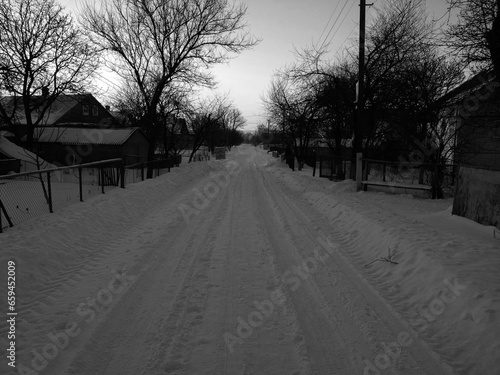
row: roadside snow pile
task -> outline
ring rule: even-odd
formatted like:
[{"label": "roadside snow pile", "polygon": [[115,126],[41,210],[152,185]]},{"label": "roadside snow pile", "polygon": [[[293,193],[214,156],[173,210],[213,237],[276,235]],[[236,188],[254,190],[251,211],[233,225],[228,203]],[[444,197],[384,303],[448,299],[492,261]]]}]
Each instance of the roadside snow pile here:
[{"label": "roadside snow pile", "polygon": [[301,195],[330,221],[332,229],[341,233],[347,243],[355,245],[340,249],[348,260],[377,290],[392,306],[409,327],[456,369],[465,374],[500,374],[500,342],[498,338],[500,299],[500,238],[494,238],[495,228],[483,226],[472,221],[451,215],[452,200],[431,200],[373,192],[357,192],[354,181],[332,182],[326,179],[313,178],[311,169],[294,172],[284,164],[276,164],[267,168],[284,183],[286,187]]}]

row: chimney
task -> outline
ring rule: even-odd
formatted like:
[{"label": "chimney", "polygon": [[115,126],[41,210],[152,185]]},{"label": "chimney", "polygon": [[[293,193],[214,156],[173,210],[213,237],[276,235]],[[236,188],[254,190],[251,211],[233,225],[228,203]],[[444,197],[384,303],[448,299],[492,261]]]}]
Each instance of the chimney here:
[{"label": "chimney", "polygon": [[49,88],[47,86],[43,86],[45,87],[42,87],[42,96],[45,97],[49,96]]},{"label": "chimney", "polygon": [[111,108],[110,109],[110,105],[106,105],[105,108],[108,112],[109,112]]}]

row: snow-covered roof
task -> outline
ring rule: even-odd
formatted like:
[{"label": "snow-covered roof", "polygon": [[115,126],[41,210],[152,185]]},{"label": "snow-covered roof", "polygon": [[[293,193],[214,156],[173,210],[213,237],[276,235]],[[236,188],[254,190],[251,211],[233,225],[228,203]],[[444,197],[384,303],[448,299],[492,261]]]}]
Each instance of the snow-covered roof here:
[{"label": "snow-covered roof", "polygon": [[94,128],[52,127],[43,127],[35,129],[34,137],[38,142],[47,143],[58,143],[70,145],[81,145],[85,144],[100,145],[122,145],[136,132],[140,132],[139,128],[112,129]]},{"label": "snow-covered roof", "polygon": [[[29,164],[36,169],[36,165],[37,155],[15,144],[4,137],[0,135],[0,152],[6,156],[13,159],[17,159]],[[49,163],[42,159],[38,157],[38,160],[42,169],[55,168],[57,167]]]},{"label": "snow-covered roof", "polygon": [[[44,114],[43,124],[50,125],[55,123],[64,115],[84,99],[85,95],[59,95],[51,105],[49,110]],[[23,125],[27,124],[26,117],[21,99],[22,98],[8,97],[4,97],[2,101],[7,113],[11,113],[15,109],[14,121],[18,124]],[[32,97],[32,102],[42,104],[46,99],[40,96]],[[39,114],[37,110],[32,111],[32,121],[37,121]]]},{"label": "snow-covered roof", "polygon": [[452,104],[461,102],[472,94],[489,86],[491,87],[495,87],[498,85],[494,83],[496,78],[493,71],[487,70],[479,73],[461,84],[440,98],[437,103],[441,105],[447,103]]}]

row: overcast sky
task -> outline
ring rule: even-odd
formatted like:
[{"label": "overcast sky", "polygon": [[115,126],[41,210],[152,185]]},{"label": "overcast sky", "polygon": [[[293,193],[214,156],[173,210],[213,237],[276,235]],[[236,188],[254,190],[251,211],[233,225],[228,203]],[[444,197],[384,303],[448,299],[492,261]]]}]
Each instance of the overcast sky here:
[{"label": "overcast sky", "polygon": [[[248,123],[245,130],[254,130],[258,124],[267,123],[261,98],[266,92],[274,72],[294,60],[293,49],[330,42],[331,55],[335,55],[339,48],[357,42],[359,13],[359,0],[247,0],[247,22],[253,35],[262,39],[262,42],[251,50],[247,50],[227,64],[218,66],[213,70],[220,84],[217,92],[224,93],[229,92],[234,105],[242,112]],[[429,14],[437,18],[446,13],[446,0],[427,0]],[[376,14],[376,9],[382,5],[385,0],[366,1],[375,5],[367,9],[367,21]],[[77,0],[60,0],[61,4],[71,11],[76,11]],[[98,98],[102,101],[106,101],[106,96]],[[102,84],[107,86],[108,82],[104,79]]]}]

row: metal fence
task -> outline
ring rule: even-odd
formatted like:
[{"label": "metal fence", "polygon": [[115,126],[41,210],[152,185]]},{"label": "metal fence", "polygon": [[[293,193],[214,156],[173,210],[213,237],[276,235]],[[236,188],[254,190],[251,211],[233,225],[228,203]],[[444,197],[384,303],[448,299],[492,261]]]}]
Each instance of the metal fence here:
[{"label": "metal fence", "polygon": [[[440,188],[444,197],[449,197],[454,196],[458,166],[450,164],[427,164],[398,162],[368,159],[363,159],[363,168],[362,181],[384,182],[403,185],[417,185]],[[353,175],[351,170],[353,165],[350,159],[343,158],[339,159],[329,158],[319,158],[319,176],[332,180],[343,180]]]},{"label": "metal fence", "polygon": [[349,178],[351,170],[351,160],[343,158],[338,159],[319,157],[319,176],[324,178],[328,178],[331,180],[343,180]]},{"label": "metal fence", "polygon": [[454,195],[456,177],[458,166],[451,164],[432,164],[396,162],[367,159],[363,159],[363,175],[362,179],[365,181],[373,181],[388,182],[396,184],[413,185],[422,185],[441,189],[443,196],[450,197]]},{"label": "metal fence", "polygon": [[0,234],[4,228],[11,227],[22,222],[47,213],[52,213],[72,204],[84,201],[96,195],[103,194],[117,187],[123,188],[128,184],[142,181],[146,178],[148,165],[153,168],[153,178],[169,172],[171,167],[178,165],[175,160],[165,159],[125,166],[122,159],[112,159],[72,166],[21,173],[12,174],[0,176]]},{"label": "metal fence", "polygon": [[143,162],[130,165],[125,167],[125,184],[140,182],[146,179],[148,167],[152,168],[153,178],[158,177],[166,173],[170,172],[170,169],[180,164],[180,159],[178,158],[176,159],[166,159],[156,160],[149,162]]}]

